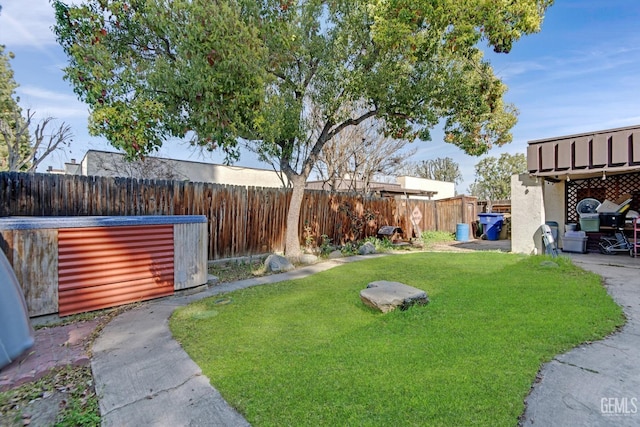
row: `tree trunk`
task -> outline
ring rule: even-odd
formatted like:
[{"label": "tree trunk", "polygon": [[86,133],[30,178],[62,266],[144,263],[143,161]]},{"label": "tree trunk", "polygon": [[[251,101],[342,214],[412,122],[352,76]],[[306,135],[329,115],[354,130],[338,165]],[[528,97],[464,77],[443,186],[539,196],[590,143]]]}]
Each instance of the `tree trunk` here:
[{"label": "tree trunk", "polygon": [[296,175],[289,178],[292,185],[292,194],[288,210],[285,237],[285,253],[286,257],[292,260],[299,260],[302,254],[299,232],[299,223],[302,203],[304,198],[304,193],[306,181],[304,176]]}]

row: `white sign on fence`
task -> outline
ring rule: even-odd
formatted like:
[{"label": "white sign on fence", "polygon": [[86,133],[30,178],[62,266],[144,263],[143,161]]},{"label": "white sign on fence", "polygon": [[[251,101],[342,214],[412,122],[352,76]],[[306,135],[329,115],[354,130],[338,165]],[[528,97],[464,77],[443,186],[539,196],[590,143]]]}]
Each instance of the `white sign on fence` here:
[{"label": "white sign on fence", "polygon": [[420,222],[422,218],[422,214],[419,208],[416,206],[413,211],[412,214],[412,219],[416,222]]}]

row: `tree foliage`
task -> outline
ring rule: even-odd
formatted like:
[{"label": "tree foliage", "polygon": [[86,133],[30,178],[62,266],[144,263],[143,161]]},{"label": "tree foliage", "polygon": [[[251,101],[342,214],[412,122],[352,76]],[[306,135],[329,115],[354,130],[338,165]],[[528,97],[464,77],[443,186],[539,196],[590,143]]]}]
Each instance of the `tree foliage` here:
[{"label": "tree foliage", "polygon": [[[15,132],[16,128],[21,128],[24,124],[21,114],[21,110],[18,104],[18,99],[15,98],[15,90],[18,86],[14,79],[14,74],[9,62],[14,56],[12,52],[6,53],[4,45],[0,45],[0,136],[2,133]],[[0,166],[0,170],[7,170],[9,166],[9,146],[3,137],[0,141],[0,158],[3,162]],[[28,139],[28,135],[22,135],[21,141],[23,145],[27,143]]]},{"label": "tree foliage", "polygon": [[35,112],[28,109],[24,113],[19,105],[19,98],[15,96],[15,90],[18,86],[14,79],[14,75],[9,62],[13,57],[12,53],[5,54],[4,46],[0,45],[0,170],[33,172],[44,159],[63,145],[70,143],[71,137],[70,127],[64,122],[50,134],[49,129],[52,125],[53,118],[48,117],[38,121],[32,135],[30,131],[34,121]]},{"label": "tree foliage", "polygon": [[438,158],[421,161],[409,168],[413,174],[423,178],[448,182],[452,182],[457,185],[461,182],[462,178],[458,163],[448,156],[443,158]]},{"label": "tree foliage", "polygon": [[470,194],[476,196],[480,199],[492,201],[506,199],[510,199],[511,195],[511,175],[523,173],[527,171],[526,156],[521,153],[511,155],[507,153],[502,153],[499,158],[495,157],[487,157],[483,159],[475,165],[476,177],[474,182],[469,189]]},{"label": "tree foliage", "polygon": [[545,11],[553,0],[523,0],[516,2],[498,2],[483,0],[367,0],[304,1],[280,0],[174,0],[86,0],[78,6],[67,6],[59,0],[54,0],[57,24],[54,29],[71,62],[65,71],[79,97],[90,105],[92,133],[104,135],[113,144],[135,157],[153,150],[168,136],[181,137],[191,135],[193,142],[212,149],[222,147],[233,159],[237,154],[238,137],[252,143],[264,159],[278,159],[280,169],[293,186],[286,239],[287,253],[296,256],[299,252],[298,219],[305,183],[325,144],[349,128],[374,117],[382,123],[381,132],[396,139],[429,139],[429,129],[444,118],[445,139],[469,154],[479,155],[511,141],[510,129],[516,122],[516,109],[502,101],[507,87],[496,77],[478,46],[483,40],[499,52],[507,52],[522,35],[538,31]]},{"label": "tree foliage", "polygon": [[57,21],[54,32],[70,60],[64,72],[80,99],[90,105],[90,134],[105,136],[112,145],[123,150],[131,157],[138,157],[156,150],[167,137],[192,137],[192,143],[210,148],[223,147],[234,158],[237,136],[248,136],[253,120],[252,114],[264,97],[266,53],[255,20],[259,18],[255,10],[245,10],[234,1],[183,0],[125,1],[89,0],[78,6],[68,6],[59,0],[53,0]]}]

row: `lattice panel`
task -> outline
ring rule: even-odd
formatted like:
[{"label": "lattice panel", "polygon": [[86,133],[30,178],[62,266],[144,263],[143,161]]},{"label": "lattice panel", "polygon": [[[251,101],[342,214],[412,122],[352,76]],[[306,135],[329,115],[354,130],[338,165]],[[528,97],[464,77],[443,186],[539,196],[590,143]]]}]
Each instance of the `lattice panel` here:
[{"label": "lattice panel", "polygon": [[565,198],[566,202],[566,216],[568,222],[578,222],[579,218],[576,209],[577,203],[584,198],[594,198],[602,202],[606,199],[613,201],[625,194],[631,194],[632,200],[630,209],[640,212],[640,173],[635,173],[631,174],[627,174],[607,176],[604,181],[601,177],[577,180],[567,181]]}]

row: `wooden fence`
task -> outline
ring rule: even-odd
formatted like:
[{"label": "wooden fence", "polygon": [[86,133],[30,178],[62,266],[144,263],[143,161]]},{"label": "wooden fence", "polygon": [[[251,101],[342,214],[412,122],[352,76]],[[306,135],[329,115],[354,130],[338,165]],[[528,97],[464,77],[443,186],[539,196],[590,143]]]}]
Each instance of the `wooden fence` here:
[{"label": "wooden fence", "polygon": [[[0,176],[0,216],[49,216],[204,215],[208,218],[209,244],[209,260],[260,254],[283,250],[287,211],[291,190],[281,189],[231,186],[209,183],[68,175],[3,172]],[[472,223],[476,218],[477,198],[464,196],[435,201],[421,200],[400,200],[385,198],[367,198],[352,194],[330,194],[314,190],[305,192],[299,227],[301,245],[307,241],[320,243],[324,234],[335,243],[344,243],[376,234],[382,225],[393,225],[402,228],[406,238],[412,237],[415,229],[455,232],[457,223]]]},{"label": "wooden fence", "polygon": [[507,199],[503,199],[501,200],[496,200],[489,203],[486,200],[478,201],[478,213],[502,213],[511,214],[511,200]]}]

